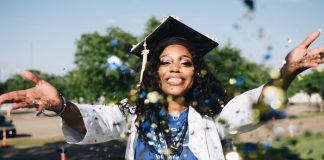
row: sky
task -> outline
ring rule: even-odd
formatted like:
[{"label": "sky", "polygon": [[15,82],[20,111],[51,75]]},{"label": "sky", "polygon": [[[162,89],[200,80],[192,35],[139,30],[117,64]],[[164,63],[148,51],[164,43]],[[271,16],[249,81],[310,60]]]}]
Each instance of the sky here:
[{"label": "sky", "polygon": [[[144,33],[146,21],[153,16],[159,19],[167,15],[178,16],[182,22],[203,33],[217,39],[221,47],[229,44],[241,51],[243,57],[255,63],[263,63],[272,68],[280,68],[286,54],[309,34],[317,29],[324,28],[324,0],[254,0],[255,7],[253,11],[249,10],[242,0],[165,0],[161,1],[145,0],[71,0],[67,1],[61,0],[52,1],[36,0],[0,0],[0,81],[4,81],[9,77],[20,72],[25,69],[34,69],[53,74],[63,75],[75,67],[74,62],[74,54],[76,50],[76,41],[85,33],[92,33],[97,32],[103,35],[108,27],[117,26],[129,33],[139,36]],[[324,46],[324,34],[311,46],[312,47]]]}]

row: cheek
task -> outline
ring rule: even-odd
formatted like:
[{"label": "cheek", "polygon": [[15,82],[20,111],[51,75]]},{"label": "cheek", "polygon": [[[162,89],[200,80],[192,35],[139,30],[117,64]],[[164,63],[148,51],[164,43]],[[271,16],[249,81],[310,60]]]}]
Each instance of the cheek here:
[{"label": "cheek", "polygon": [[195,73],[193,68],[192,70],[188,70],[186,74],[189,79],[191,79],[192,82],[194,79],[194,75]]}]

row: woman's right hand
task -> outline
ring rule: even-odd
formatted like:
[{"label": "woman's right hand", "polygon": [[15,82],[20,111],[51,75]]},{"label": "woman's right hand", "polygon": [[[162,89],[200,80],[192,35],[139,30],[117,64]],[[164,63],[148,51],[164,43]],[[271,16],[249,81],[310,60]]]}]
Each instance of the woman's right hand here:
[{"label": "woman's right hand", "polygon": [[32,73],[28,71],[22,71],[22,76],[26,79],[34,83],[36,85],[33,87],[25,90],[21,90],[10,92],[0,95],[0,104],[7,103],[13,103],[12,108],[12,109],[27,108],[35,108],[39,111],[48,110],[56,112],[60,111],[62,107],[62,100],[57,90],[49,83],[43,80],[42,80]]}]

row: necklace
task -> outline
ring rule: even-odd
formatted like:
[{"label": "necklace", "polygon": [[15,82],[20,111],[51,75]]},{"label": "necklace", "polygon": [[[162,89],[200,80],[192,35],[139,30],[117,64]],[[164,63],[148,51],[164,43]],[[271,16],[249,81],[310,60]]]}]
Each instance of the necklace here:
[{"label": "necklace", "polygon": [[[168,128],[168,132],[157,132],[156,129],[152,130],[153,131],[142,132],[142,134],[139,134],[139,138],[140,138],[147,149],[149,151],[155,155],[157,159],[165,159],[163,160],[171,159],[175,159],[181,155],[183,148],[184,139],[185,139],[187,133],[188,127],[187,117],[186,116],[185,121],[182,121],[182,125],[179,132],[178,132],[173,136],[172,136],[170,127]],[[168,136],[172,138],[167,139],[164,137]],[[154,138],[151,136],[154,135]],[[154,132],[153,134],[151,133]],[[156,143],[153,142],[155,141]]]}]

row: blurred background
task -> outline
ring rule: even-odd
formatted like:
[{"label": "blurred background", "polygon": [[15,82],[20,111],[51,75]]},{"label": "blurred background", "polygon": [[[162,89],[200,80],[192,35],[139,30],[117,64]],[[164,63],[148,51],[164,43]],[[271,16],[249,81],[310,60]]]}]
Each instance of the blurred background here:
[{"label": "blurred background", "polygon": [[[139,77],[140,61],[137,57],[129,54],[131,47],[153,30],[160,22],[163,17],[171,15],[176,17],[186,24],[211,37],[216,38],[220,45],[217,49],[212,50],[205,58],[210,70],[222,83],[230,95],[234,96],[264,83],[271,77],[275,76],[282,64],[286,54],[293,48],[305,39],[308,34],[318,29],[324,28],[323,12],[324,1],[318,0],[274,0],[270,1],[250,0],[231,0],[227,1],[215,0],[198,1],[190,0],[171,1],[127,0],[112,1],[95,0],[90,2],[85,0],[51,1],[32,0],[28,1],[10,0],[2,0],[0,6],[0,93],[29,88],[32,84],[23,80],[19,73],[25,69],[32,71],[58,88],[68,99],[78,103],[109,104],[122,99],[136,86]],[[297,77],[288,91],[289,101],[287,107],[279,110],[277,116],[258,129],[238,136],[233,139],[234,145],[225,146],[225,152],[238,154],[245,159],[324,159],[324,152],[321,148],[324,144],[324,116],[323,109],[324,83],[323,65],[312,69]],[[8,138],[0,149],[0,159],[59,159],[62,151],[66,152],[68,159],[123,159],[125,148],[125,140],[108,142],[103,144],[82,146],[69,145],[64,142],[60,127],[61,118],[34,117],[34,110],[30,109],[19,110],[11,113],[7,112],[10,104],[0,106],[1,114],[1,132],[5,131]],[[324,36],[320,36],[310,47],[324,46]]]}]

